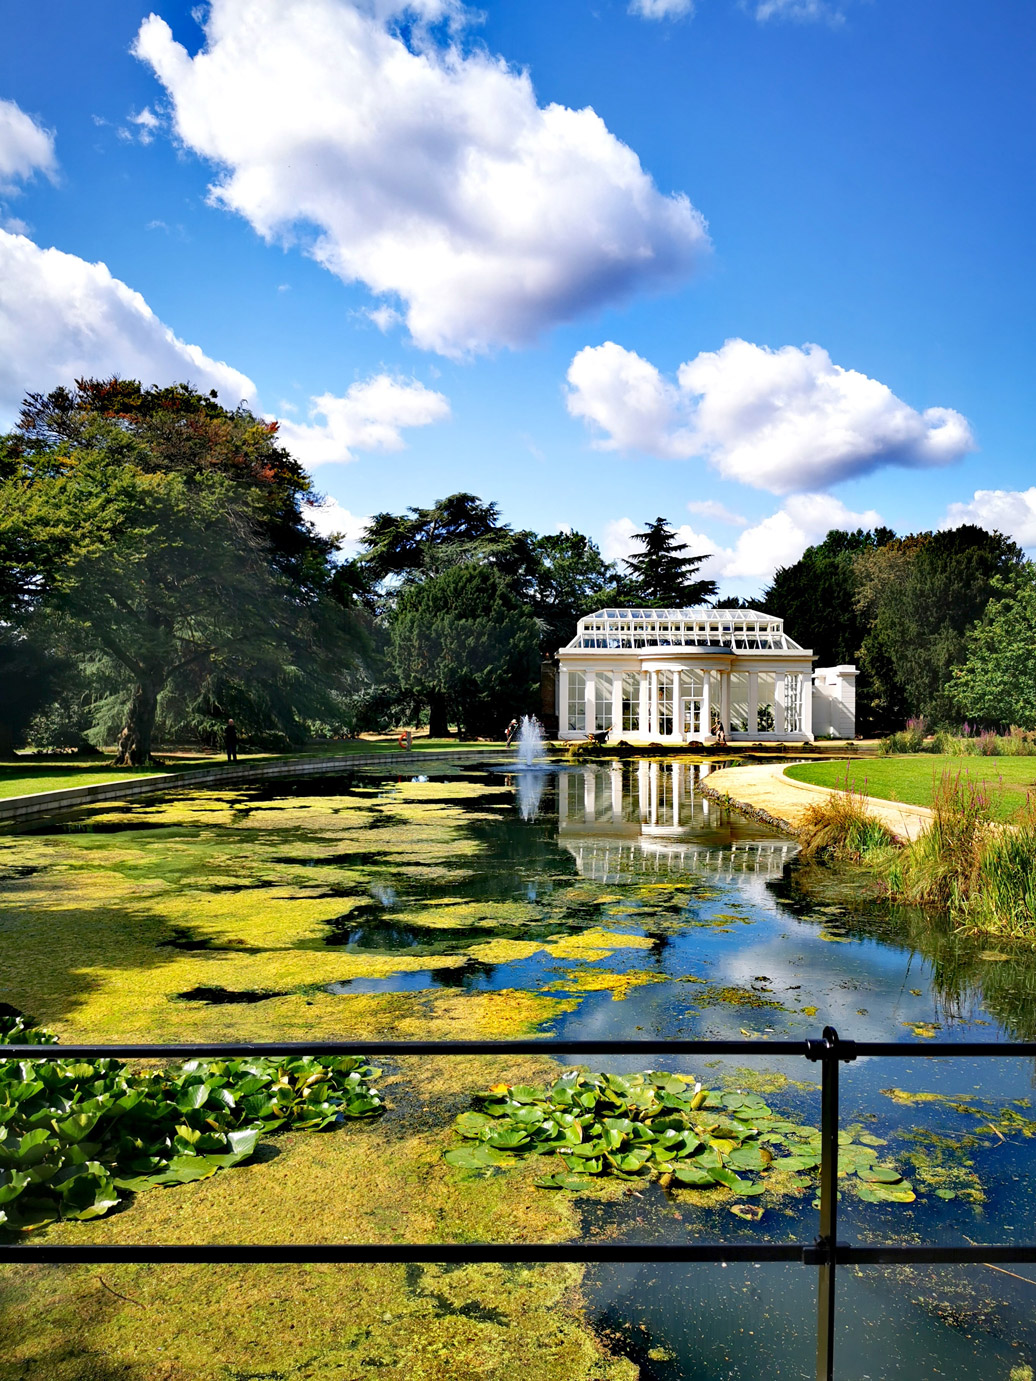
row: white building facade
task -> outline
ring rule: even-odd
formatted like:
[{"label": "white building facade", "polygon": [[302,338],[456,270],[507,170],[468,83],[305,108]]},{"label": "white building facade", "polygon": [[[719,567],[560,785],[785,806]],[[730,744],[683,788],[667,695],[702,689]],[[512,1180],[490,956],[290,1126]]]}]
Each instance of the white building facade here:
[{"label": "white building facade", "polygon": [[728,741],[808,742],[817,734],[851,738],[855,733],[855,666],[813,669],[813,654],[787,637],[781,619],[751,610],[700,607],[679,609],[613,608],[580,618],[574,639],[557,654],[556,703],[560,739],[581,740],[592,732],[632,743],[714,743],[721,727]]}]

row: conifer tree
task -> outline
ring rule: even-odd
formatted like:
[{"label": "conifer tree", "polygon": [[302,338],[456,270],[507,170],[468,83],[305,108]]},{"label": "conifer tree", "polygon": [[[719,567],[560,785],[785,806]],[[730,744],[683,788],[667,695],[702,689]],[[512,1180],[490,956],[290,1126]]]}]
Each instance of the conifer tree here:
[{"label": "conifer tree", "polygon": [[660,607],[689,607],[711,600],[717,592],[716,581],[695,579],[698,569],[709,553],[696,556],[683,555],[690,551],[663,517],[657,517],[643,533],[634,535],[632,540],[643,548],[622,562],[629,572],[627,598]]}]

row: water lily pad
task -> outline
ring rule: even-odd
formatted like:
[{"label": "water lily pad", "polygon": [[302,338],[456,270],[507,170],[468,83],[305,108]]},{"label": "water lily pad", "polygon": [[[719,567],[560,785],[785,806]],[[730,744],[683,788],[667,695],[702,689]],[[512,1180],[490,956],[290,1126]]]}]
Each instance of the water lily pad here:
[{"label": "water lily pad", "polygon": [[758,1222],[763,1216],[765,1211],[762,1207],[757,1205],[734,1204],[728,1206],[730,1212],[736,1216],[747,1221]]}]

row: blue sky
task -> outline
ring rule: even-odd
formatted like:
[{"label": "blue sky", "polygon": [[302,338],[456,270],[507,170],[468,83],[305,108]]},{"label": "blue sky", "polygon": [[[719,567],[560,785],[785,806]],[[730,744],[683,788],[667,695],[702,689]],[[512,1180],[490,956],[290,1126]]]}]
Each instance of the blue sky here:
[{"label": "blue sky", "polygon": [[216,0],[209,6],[111,1],[44,0],[5,11],[0,87],[0,426],[13,420],[20,392],[88,372],[190,379],[274,415],[333,503],[319,521],[354,535],[362,517],[467,489],[498,502],[509,522],[543,531],[572,525],[620,554],[631,532],[659,513],[680,527],[728,592],[750,594],[830,526],[883,521],[900,531],[970,520],[998,527],[1036,549],[1036,489],[1032,488],[1034,61],[1036,18],[1027,0],[643,0],[520,0],[468,9],[454,0]]}]

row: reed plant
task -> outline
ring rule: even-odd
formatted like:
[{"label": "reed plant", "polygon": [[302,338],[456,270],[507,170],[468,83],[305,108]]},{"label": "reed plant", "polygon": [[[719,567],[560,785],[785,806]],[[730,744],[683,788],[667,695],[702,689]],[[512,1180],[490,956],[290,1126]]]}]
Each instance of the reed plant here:
[{"label": "reed plant", "polygon": [[806,810],[798,825],[798,840],[802,856],[807,859],[825,858],[853,862],[869,861],[875,855],[895,851],[898,842],[891,831],[866,810],[864,794],[855,789],[847,775],[843,789],[833,793],[825,800],[811,804]]},{"label": "reed plant", "polygon": [[975,933],[992,933],[1036,941],[1036,804],[1029,796],[1022,821],[1008,826],[992,818],[992,799],[986,787],[963,770],[957,773],[943,772],[935,793],[933,825],[903,849],[874,862],[879,866],[889,895],[898,902],[935,907],[947,912],[957,929]]}]

